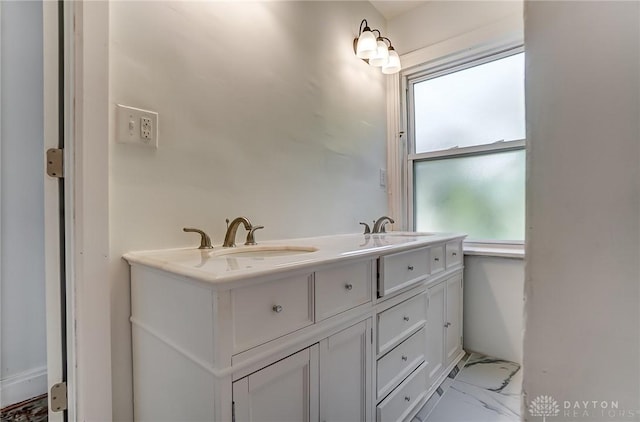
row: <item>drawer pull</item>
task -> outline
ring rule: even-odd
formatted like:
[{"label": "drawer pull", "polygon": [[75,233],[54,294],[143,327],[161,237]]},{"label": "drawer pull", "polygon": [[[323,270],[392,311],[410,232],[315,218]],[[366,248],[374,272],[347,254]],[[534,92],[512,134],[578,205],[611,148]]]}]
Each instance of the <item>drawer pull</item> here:
[{"label": "drawer pull", "polygon": [[408,266],[408,270],[411,271],[415,270],[414,269],[414,266]]},{"label": "drawer pull", "polygon": [[409,396],[405,396],[405,399],[408,403],[411,399],[411,397]]},{"label": "drawer pull", "polygon": [[439,262],[440,258],[439,260],[439,257],[435,257],[434,260],[435,262]]},{"label": "drawer pull", "polygon": [[347,283],[346,285],[345,283],[345,289],[349,291],[353,289],[353,285],[351,283]]},{"label": "drawer pull", "polygon": [[401,357],[402,361],[407,361],[408,357],[407,359],[407,356],[404,355]]},{"label": "drawer pull", "polygon": [[404,316],[403,319],[404,321],[408,322],[410,320],[409,316]]},{"label": "drawer pull", "polygon": [[452,252],[452,256],[457,256],[457,252]]},{"label": "drawer pull", "polygon": [[447,328],[452,325],[450,324],[452,323],[448,322],[446,323],[445,323],[444,327]]},{"label": "drawer pull", "polygon": [[281,305],[274,305],[272,308],[272,309],[275,313],[279,313],[282,312],[283,308]]}]

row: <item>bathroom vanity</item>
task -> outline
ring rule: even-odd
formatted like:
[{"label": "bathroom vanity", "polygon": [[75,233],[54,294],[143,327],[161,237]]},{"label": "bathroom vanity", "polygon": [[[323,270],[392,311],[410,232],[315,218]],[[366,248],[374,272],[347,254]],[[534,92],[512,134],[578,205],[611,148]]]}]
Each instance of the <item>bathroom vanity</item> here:
[{"label": "bathroom vanity", "polygon": [[464,353],[462,349],[462,241],[465,235],[392,232],[384,234],[342,235],[269,242],[238,248],[185,249],[130,253],[124,256],[131,266],[134,403],[136,421],[405,421],[413,417]]}]

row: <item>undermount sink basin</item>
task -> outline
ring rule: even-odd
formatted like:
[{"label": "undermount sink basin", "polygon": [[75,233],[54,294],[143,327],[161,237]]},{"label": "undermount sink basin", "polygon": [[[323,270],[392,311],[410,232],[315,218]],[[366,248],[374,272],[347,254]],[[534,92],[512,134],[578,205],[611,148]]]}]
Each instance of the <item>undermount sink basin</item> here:
[{"label": "undermount sink basin", "polygon": [[437,233],[425,232],[403,232],[397,231],[399,232],[390,231],[392,232],[380,233],[380,235],[402,236],[431,236]]},{"label": "undermount sink basin", "polygon": [[213,252],[211,256],[224,256],[242,258],[266,258],[288,256],[310,253],[319,250],[315,247],[297,246],[284,246],[250,246],[234,248],[230,248],[220,251]]}]

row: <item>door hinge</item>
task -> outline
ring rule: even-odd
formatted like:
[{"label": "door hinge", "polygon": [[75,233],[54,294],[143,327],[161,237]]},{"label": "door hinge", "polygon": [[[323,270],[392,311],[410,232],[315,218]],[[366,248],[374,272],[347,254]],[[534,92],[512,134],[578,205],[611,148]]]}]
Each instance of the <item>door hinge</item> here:
[{"label": "door hinge", "polygon": [[63,149],[52,148],[47,150],[46,154],[47,164],[46,169],[47,173],[50,177],[59,178],[64,178],[63,154]]},{"label": "door hinge", "polygon": [[50,392],[50,404],[52,412],[59,412],[67,410],[68,401],[67,398],[67,386],[66,382],[63,382],[52,385]]},{"label": "door hinge", "polygon": [[373,328],[370,328],[370,339],[372,345],[373,343]]}]

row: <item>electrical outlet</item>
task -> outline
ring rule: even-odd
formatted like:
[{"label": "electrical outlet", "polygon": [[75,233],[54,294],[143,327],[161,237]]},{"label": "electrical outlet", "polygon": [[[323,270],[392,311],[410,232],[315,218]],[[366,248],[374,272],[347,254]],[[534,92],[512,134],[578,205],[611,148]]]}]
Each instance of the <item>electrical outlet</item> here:
[{"label": "electrical outlet", "polygon": [[158,148],[158,113],[151,111],[141,109],[117,104],[116,126],[116,141],[119,143],[136,144],[153,148]]},{"label": "electrical outlet", "polygon": [[150,118],[146,117],[141,117],[140,120],[140,135],[143,140],[151,141],[152,139],[152,121]]}]

